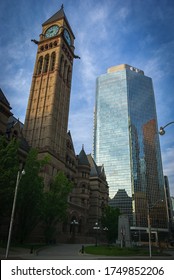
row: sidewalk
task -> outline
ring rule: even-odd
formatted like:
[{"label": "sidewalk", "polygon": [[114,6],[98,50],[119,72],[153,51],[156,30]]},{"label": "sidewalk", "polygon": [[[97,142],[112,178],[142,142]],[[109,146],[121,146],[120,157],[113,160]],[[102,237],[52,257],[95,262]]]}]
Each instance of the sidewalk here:
[{"label": "sidewalk", "polygon": [[[13,260],[18,259],[25,259],[25,255],[26,257],[30,252],[30,250],[25,248],[15,248],[11,247],[9,252],[8,259],[12,260],[15,259]],[[1,248],[0,246],[0,259],[3,260],[5,259],[6,252],[6,248]]]},{"label": "sidewalk", "polygon": [[[97,260],[108,259],[127,260],[131,259],[140,260],[144,260],[149,259],[149,256],[113,256],[93,255],[84,253],[84,254],[80,253],[81,244],[60,244],[58,245],[45,247],[32,253],[30,249],[22,248],[10,248],[10,251],[8,256],[8,260],[55,260],[62,260],[69,259],[74,260],[72,259],[81,260],[92,260],[90,259]],[[174,248],[170,248],[163,251],[164,255],[160,256],[153,256],[152,254],[152,259],[170,260],[174,260]],[[0,258],[1,260],[5,260],[5,256],[6,250],[5,248],[0,248]]]}]

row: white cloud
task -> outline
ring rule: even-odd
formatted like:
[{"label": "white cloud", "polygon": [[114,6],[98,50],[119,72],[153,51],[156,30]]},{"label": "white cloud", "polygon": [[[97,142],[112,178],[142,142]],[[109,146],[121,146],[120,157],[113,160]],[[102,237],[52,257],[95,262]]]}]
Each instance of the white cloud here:
[{"label": "white cloud", "polygon": [[85,88],[89,87],[90,82],[94,80],[96,76],[97,70],[97,65],[94,63],[95,61],[94,53],[91,53],[89,49],[85,49],[83,52],[83,55],[81,59],[82,61],[81,67],[81,71],[83,82],[83,83],[85,86]]},{"label": "white cloud", "polygon": [[144,68],[144,72],[147,73],[151,78],[153,75],[153,80],[158,80],[162,78],[164,76],[165,72],[160,66],[160,60],[158,56],[154,56],[154,57],[149,59],[149,61],[148,59]]},{"label": "white cloud", "polygon": [[126,19],[130,12],[130,9],[126,7],[123,7],[119,9],[117,13],[117,17],[119,17],[119,19],[124,20]]},{"label": "white cloud", "polygon": [[[163,156],[164,162],[164,171],[165,175],[169,176],[173,176],[173,180],[174,178],[174,171],[173,173],[174,168],[174,148],[172,149],[173,148],[169,148],[171,150],[166,152],[166,154],[165,152]],[[169,153],[173,153],[173,155],[172,155]],[[173,183],[174,185],[174,180]]]},{"label": "white cloud", "polygon": [[153,76],[153,79],[158,81],[158,82],[163,78],[174,72],[171,72],[172,65],[171,62],[172,61],[174,60],[174,53],[170,51],[170,50],[174,48],[174,40],[169,42],[157,45],[152,49],[148,58],[146,57],[143,58],[148,60],[146,62],[145,64],[143,60],[143,62],[145,66],[144,71],[147,73],[151,76]]},{"label": "white cloud", "polygon": [[76,153],[78,154],[80,151],[83,143],[85,148],[86,153],[92,153],[92,143],[93,123],[93,114],[92,112],[90,113],[87,107],[86,109],[75,111],[70,113],[69,124],[69,128],[71,132],[72,137],[75,144]]},{"label": "white cloud", "polygon": [[25,68],[21,68],[16,72],[12,74],[11,73],[11,77],[5,77],[2,82],[1,85],[2,89],[4,92],[6,96],[9,101],[12,108],[12,112],[14,113],[15,117],[19,118],[23,123],[27,105],[29,92],[30,88],[31,80],[32,73],[25,70]]},{"label": "white cloud", "polygon": [[108,15],[108,10],[106,6],[105,5],[103,6],[97,5],[96,7],[89,11],[89,21],[91,25],[98,23],[105,22],[106,19]]}]

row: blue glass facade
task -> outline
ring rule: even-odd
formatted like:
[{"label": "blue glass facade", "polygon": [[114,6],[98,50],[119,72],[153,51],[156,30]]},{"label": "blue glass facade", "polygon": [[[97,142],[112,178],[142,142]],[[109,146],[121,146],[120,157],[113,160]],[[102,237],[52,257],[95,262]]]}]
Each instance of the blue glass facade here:
[{"label": "blue glass facade", "polygon": [[167,215],[165,203],[164,183],[160,149],[157,125],[156,111],[152,79],[144,75],[143,71],[134,68],[128,65],[123,64],[115,67],[109,68],[107,73],[98,77],[96,89],[96,98],[94,128],[94,158],[97,164],[104,164],[104,166],[109,186],[109,192],[111,200],[110,205],[117,206],[116,202],[118,199],[120,190],[124,190],[127,196],[120,198],[119,207],[121,202],[124,209],[129,197],[129,206],[132,200],[132,205],[128,207],[127,212],[130,218],[131,226],[140,227],[147,226],[147,207],[150,206],[152,226],[160,228],[167,228]]}]

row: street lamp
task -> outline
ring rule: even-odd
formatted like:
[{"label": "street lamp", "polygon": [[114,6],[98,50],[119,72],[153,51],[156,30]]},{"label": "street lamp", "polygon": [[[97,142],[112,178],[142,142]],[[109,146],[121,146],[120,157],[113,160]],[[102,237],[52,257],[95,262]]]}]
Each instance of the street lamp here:
[{"label": "street lamp", "polygon": [[161,125],[159,132],[159,133],[162,137],[165,133],[165,132],[164,128],[168,126],[169,125],[174,124],[174,121],[173,121],[171,122],[170,122],[164,126],[162,127]]},{"label": "street lamp", "polygon": [[159,200],[157,201],[152,205],[150,206],[148,202],[147,203],[147,208],[148,214],[147,212],[148,227],[149,242],[149,255],[150,259],[152,256],[151,241],[151,228],[150,213],[150,209],[154,208],[159,202],[163,202],[163,200]]},{"label": "street lamp", "polygon": [[75,229],[76,225],[80,224],[78,222],[78,220],[77,222],[74,218],[71,223],[72,231],[72,236],[75,240]]},{"label": "street lamp", "polygon": [[11,213],[11,217],[9,229],[8,238],[6,252],[5,258],[7,259],[8,257],[9,250],[11,238],[13,224],[14,218],[15,209],[17,196],[18,188],[20,181],[23,175],[25,175],[25,170],[19,170],[17,174],[17,176],[15,190],[13,202],[12,212]]},{"label": "street lamp", "polygon": [[100,228],[98,224],[98,222],[96,222],[94,227],[93,228],[95,231],[96,229],[96,242],[95,246],[97,247],[98,243],[98,231]]}]

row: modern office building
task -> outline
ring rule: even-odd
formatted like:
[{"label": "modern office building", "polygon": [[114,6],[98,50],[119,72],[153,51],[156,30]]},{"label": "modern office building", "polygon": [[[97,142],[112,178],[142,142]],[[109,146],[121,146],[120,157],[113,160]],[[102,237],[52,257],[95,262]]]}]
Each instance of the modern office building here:
[{"label": "modern office building", "polygon": [[121,208],[123,214],[126,208],[126,214],[129,216],[132,229],[147,229],[148,219],[148,210],[149,208],[151,227],[168,231],[168,224],[167,211],[164,187],[164,181],[159,140],[157,125],[157,121],[155,101],[152,80],[150,77],[145,76],[143,71],[135,68],[126,64],[122,64],[108,69],[107,73],[97,78],[96,93],[96,99],[94,121],[94,158],[97,164],[104,164],[107,180],[109,185],[110,205]]},{"label": "modern office building", "polygon": [[172,200],[170,194],[170,190],[169,181],[167,176],[164,176],[165,188],[166,199],[167,205],[168,214],[169,226],[170,236],[172,235],[173,225],[173,213]]}]

